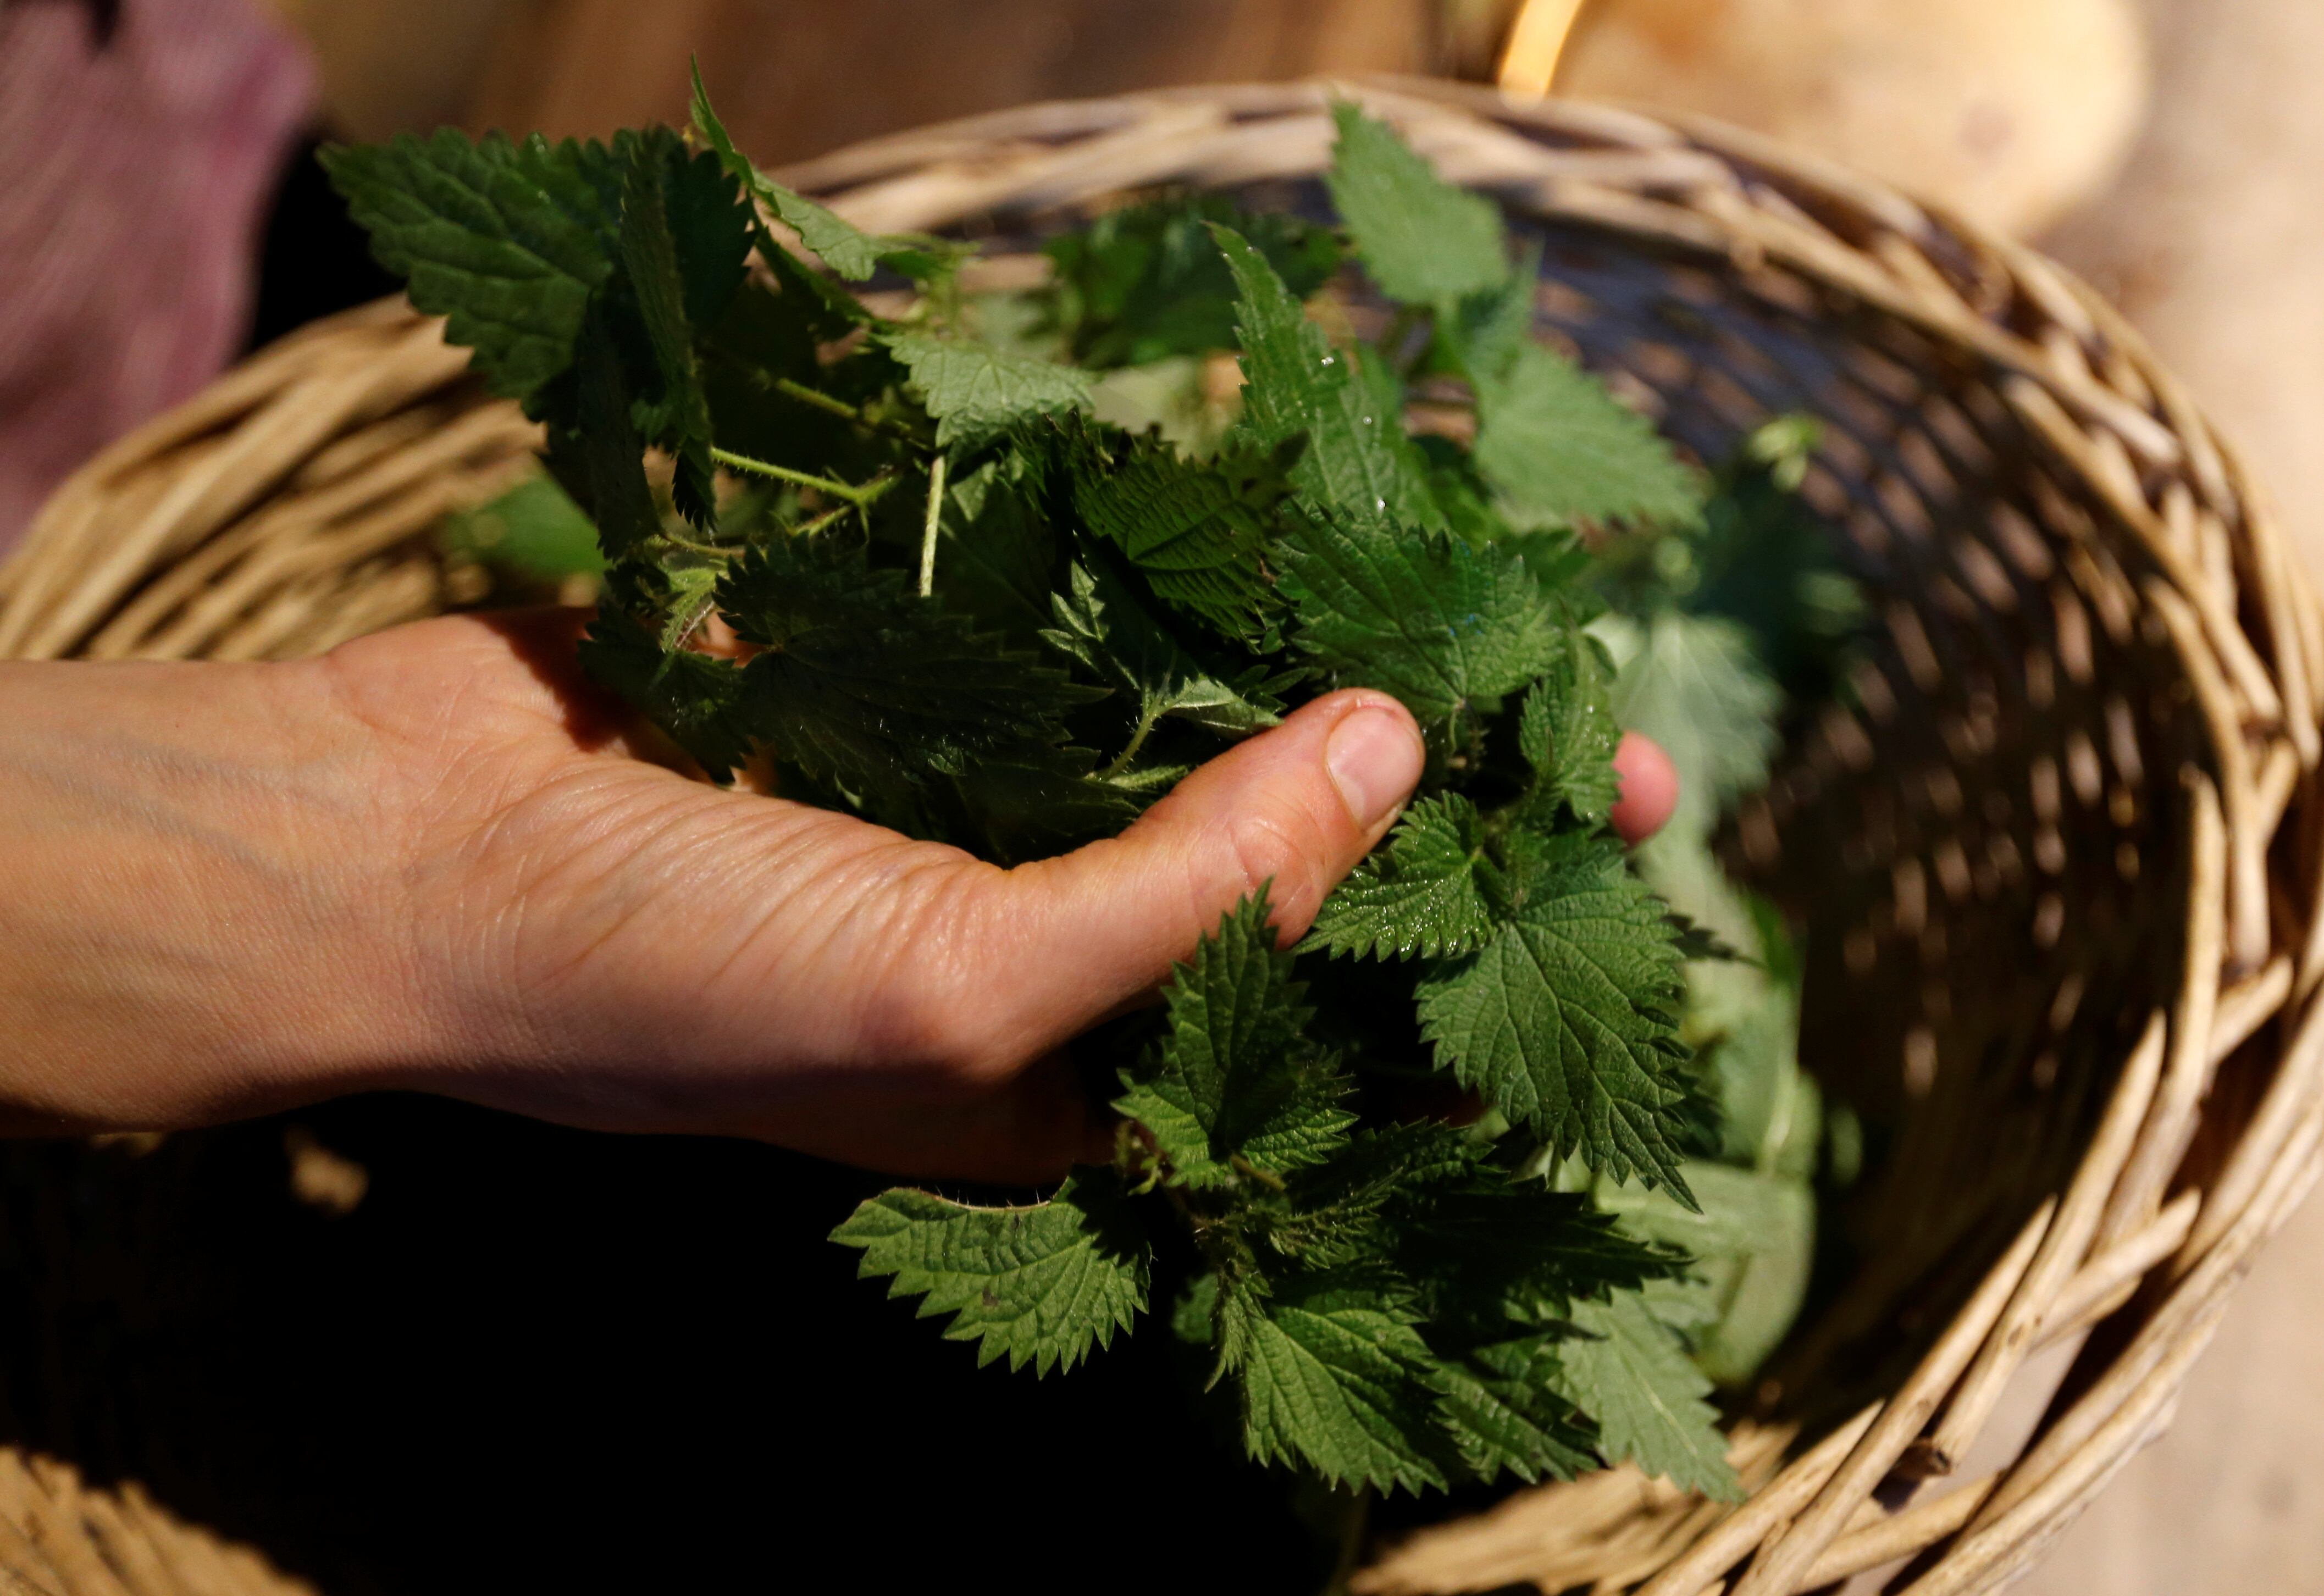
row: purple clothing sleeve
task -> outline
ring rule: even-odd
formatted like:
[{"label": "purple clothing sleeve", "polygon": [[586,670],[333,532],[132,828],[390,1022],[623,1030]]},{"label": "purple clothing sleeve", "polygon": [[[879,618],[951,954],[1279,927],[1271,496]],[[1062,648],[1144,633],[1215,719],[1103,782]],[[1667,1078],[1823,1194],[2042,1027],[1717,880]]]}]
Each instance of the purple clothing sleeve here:
[{"label": "purple clothing sleeve", "polygon": [[123,0],[112,41],[100,48],[86,5],[0,0],[0,551],[14,544],[57,482],[106,442],[197,391],[229,361],[246,333],[262,210],[316,98],[316,73],[302,46],[249,0]]}]

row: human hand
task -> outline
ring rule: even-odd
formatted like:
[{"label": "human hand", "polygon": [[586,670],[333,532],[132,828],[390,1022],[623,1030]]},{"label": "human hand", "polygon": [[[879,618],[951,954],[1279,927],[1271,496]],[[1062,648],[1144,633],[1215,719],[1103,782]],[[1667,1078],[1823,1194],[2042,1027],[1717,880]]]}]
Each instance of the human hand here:
[{"label": "human hand", "polygon": [[[1050,1176],[1102,1145],[1061,1049],[1092,1022],[1147,999],[1228,907],[1269,879],[1282,935],[1299,935],[1332,887],[1391,825],[1421,770],[1419,735],[1401,706],[1372,691],[1333,693],[1202,767],[1120,837],[1009,871],[833,812],[706,786],[665,766],[572,665],[580,614],[549,612],[407,625],[299,665],[0,666],[1,853],[17,882],[0,900],[0,1027],[15,1057],[0,1070],[0,1125],[21,1131],[161,1128],[215,1121],[369,1088],[423,1089],[587,1128],[741,1134],[899,1173],[1018,1180]],[[1659,749],[1626,738],[1616,826],[1635,840],[1668,816],[1676,784]]]}]

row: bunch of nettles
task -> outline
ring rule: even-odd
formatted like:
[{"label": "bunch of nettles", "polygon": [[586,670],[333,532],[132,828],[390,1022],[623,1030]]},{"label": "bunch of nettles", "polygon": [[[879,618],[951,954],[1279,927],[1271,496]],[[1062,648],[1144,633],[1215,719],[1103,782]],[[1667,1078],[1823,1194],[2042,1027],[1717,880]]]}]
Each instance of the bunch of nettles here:
[{"label": "bunch of nettles", "polygon": [[[1193,1262],[1170,1322],[1204,1353],[1251,1455],[1380,1488],[1562,1475],[1621,1458],[1713,1493],[1733,1489],[1705,1382],[1648,1297],[1690,1279],[1682,1252],[1615,1222],[1562,1168],[1696,1210],[1686,1159],[1716,1148],[1715,1114],[1679,1034],[1683,964],[1708,946],[1640,881],[1607,825],[1617,730],[1582,527],[1698,524],[1705,485],[1644,420],[1532,335],[1536,260],[1516,251],[1493,205],[1443,181],[1384,125],[1342,105],[1328,189],[1338,226],[1240,212],[1217,197],[1159,196],[1048,244],[1053,281],[1027,305],[979,295],[955,242],[865,233],[752,168],[697,89],[691,134],[655,127],[601,144],[438,135],[326,153],[332,177],[418,307],[443,315],[485,382],[547,425],[549,471],[594,524],[608,569],[586,665],[720,780],[755,760],[783,793],[1010,863],[1115,832],[1197,762],[1325,690],[1362,684],[1399,697],[1425,727],[1430,760],[1417,800],[1292,950],[1277,947],[1263,892],[1231,912],[1170,983],[1160,1012],[1106,1031],[1125,1126],[1112,1166],[1080,1169],[1047,1202],[988,1209],[903,1189],[866,1203],[835,1235],[989,1360],[1070,1368],[1148,1309],[1157,1254]],[[1120,425],[1119,371],[1239,355],[1240,410],[1198,449]],[[1409,1081],[1443,1070],[1488,1109],[1480,1126],[1401,1118]],[[1416,387],[1451,421],[1416,437],[1405,421]],[[745,647],[705,650],[714,620]]]}]

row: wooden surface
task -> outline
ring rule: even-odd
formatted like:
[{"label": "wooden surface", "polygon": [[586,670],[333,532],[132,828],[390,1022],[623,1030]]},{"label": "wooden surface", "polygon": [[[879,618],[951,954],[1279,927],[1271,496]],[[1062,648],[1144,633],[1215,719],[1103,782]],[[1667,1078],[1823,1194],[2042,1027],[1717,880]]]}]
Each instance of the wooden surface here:
[{"label": "wooden surface", "polygon": [[[2324,62],[2324,8],[2309,0],[2148,0],[2159,71],[2156,106],[2144,141],[2111,196],[2045,242],[2126,308],[2246,453],[2313,569],[2324,574],[2324,98],[2314,87]],[[2014,1588],[2018,1596],[2300,1596],[2324,1591],[2324,1203],[2311,1202],[2264,1252],[2185,1391],[2172,1432],[2131,1463],[2036,1573]]]},{"label": "wooden surface", "polygon": [[1042,99],[1102,95],[1159,84],[1288,78],[1314,71],[1419,70],[1433,50],[1434,0],[669,0],[644,9],[625,0],[509,0],[510,19],[484,70],[472,122],[564,134],[592,134],[685,115],[689,56],[696,56],[737,141],[765,163],[791,161],[899,128]]}]

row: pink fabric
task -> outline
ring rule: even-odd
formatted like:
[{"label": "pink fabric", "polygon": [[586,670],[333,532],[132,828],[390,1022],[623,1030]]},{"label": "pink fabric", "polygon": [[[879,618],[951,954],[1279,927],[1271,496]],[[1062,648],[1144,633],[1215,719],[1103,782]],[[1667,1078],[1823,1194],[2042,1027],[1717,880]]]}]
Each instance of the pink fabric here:
[{"label": "pink fabric", "polygon": [[315,73],[302,48],[247,0],[124,0],[110,45],[97,49],[88,8],[71,0],[0,0],[0,550],[14,543],[56,482],[107,441],[198,390],[234,355],[248,324],[256,232],[279,171],[315,99]]}]

